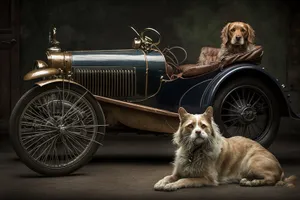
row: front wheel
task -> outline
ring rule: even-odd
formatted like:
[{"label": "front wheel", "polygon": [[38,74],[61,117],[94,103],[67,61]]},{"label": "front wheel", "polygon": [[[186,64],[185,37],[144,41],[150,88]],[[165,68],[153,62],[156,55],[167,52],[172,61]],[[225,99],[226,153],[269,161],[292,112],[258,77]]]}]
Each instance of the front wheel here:
[{"label": "front wheel", "polygon": [[16,105],[12,113],[10,120],[10,136],[13,147],[22,162],[35,172],[48,176],[61,176],[70,174],[84,165],[90,160],[97,149],[104,135],[105,129],[105,120],[103,112],[98,103],[88,91],[81,87],[74,84],[66,83],[53,83],[42,87],[36,86],[23,95]]},{"label": "front wheel", "polygon": [[225,137],[242,136],[249,138],[256,141],[266,148],[270,146],[276,137],[280,122],[280,115],[278,102],[272,91],[261,81],[255,78],[243,78],[245,77],[228,82],[224,87],[222,87],[219,91],[214,101],[215,113],[214,113],[216,121],[219,125]]}]

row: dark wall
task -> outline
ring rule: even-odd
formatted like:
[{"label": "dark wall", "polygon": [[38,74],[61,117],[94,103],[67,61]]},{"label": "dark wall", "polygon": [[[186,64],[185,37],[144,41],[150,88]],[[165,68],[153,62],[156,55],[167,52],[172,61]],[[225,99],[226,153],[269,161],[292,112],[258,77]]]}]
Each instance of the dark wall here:
[{"label": "dark wall", "polygon": [[288,71],[287,78],[288,84],[290,87],[290,89],[292,104],[300,114],[300,103],[299,105],[300,99],[300,14],[298,6],[296,1],[292,1],[290,12],[291,13],[290,20],[290,33],[288,43],[289,49],[288,54],[287,73]]},{"label": "dark wall", "polygon": [[[47,47],[49,27],[54,24],[58,30],[58,39],[61,43],[62,48],[66,50],[91,49],[130,48],[132,40],[135,35],[128,26],[132,25],[138,29],[152,27],[158,30],[163,36],[161,47],[180,45],[188,51],[188,62],[195,63],[202,47],[207,46],[220,47],[220,31],[228,21],[244,21],[250,24],[256,31],[256,43],[262,45],[265,51],[263,65],[278,78],[285,83],[291,63],[288,49],[290,44],[291,13],[288,2],[281,0],[210,0],[194,1],[188,0],[168,1],[142,0],[138,1],[128,0],[124,1],[68,0],[61,1],[51,0],[23,0],[21,4],[21,35],[22,39],[21,60],[21,72],[22,76],[31,69],[34,60],[43,58]],[[22,85],[23,92],[30,87],[32,83],[28,82]],[[299,69],[294,75],[299,78]]]}]

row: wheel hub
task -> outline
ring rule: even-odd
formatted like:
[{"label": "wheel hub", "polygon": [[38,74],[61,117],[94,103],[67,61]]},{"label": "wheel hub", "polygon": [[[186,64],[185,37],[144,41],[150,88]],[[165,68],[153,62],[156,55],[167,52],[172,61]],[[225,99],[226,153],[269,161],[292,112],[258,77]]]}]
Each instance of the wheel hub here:
[{"label": "wheel hub", "polygon": [[65,134],[66,130],[66,127],[64,125],[60,125],[58,126],[59,130],[60,135],[61,134]]},{"label": "wheel hub", "polygon": [[241,113],[242,119],[246,122],[252,122],[256,117],[256,110],[253,108],[249,106],[247,106],[243,108]]}]

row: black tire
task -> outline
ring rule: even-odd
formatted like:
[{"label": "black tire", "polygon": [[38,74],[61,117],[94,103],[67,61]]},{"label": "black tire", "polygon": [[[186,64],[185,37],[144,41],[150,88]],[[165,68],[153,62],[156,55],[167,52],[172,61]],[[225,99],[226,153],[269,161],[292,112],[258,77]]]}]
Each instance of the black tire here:
[{"label": "black tire", "polygon": [[[242,77],[230,81],[220,88],[213,103],[214,111],[214,117],[221,130],[222,134],[226,137],[238,136],[237,135],[246,137],[256,141],[266,148],[270,146],[275,139],[277,134],[280,122],[280,116],[279,105],[274,94],[267,85],[257,78]],[[264,121],[265,121],[265,126],[259,126],[257,125]],[[262,120],[265,115],[267,120]]]},{"label": "black tire", "polygon": [[[13,109],[10,119],[10,137],[12,145],[16,153],[22,162],[32,170],[40,174],[47,176],[64,176],[72,173],[87,164],[92,158],[104,136],[105,130],[105,118],[101,107],[91,94],[81,87],[74,84],[65,83],[63,88],[62,82],[45,85],[44,87],[36,86],[31,89],[22,96]],[[64,96],[64,101],[57,100],[55,94]],[[44,93],[46,101],[38,100],[39,96],[43,97]],[[59,111],[61,107],[61,118],[56,116]],[[32,118],[28,117],[28,113],[33,113]],[[78,103],[75,102],[76,97],[80,97]],[[46,115],[50,118],[41,118]],[[55,158],[57,163],[61,162],[61,165],[54,162]],[[41,104],[37,106],[37,102],[41,102]],[[62,111],[68,108],[70,110]],[[64,89],[65,93],[61,93]],[[74,104],[70,103],[74,100]],[[94,124],[96,121],[97,125]]]}]

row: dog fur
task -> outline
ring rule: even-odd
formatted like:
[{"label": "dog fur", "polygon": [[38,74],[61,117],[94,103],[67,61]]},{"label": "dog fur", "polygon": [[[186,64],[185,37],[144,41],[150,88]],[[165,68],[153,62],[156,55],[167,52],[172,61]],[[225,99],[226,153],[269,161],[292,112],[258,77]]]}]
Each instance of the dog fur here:
[{"label": "dog fur", "polygon": [[218,60],[220,61],[226,56],[234,55],[235,54],[240,53],[244,53],[253,50],[255,46],[254,42],[255,38],[255,32],[253,28],[248,24],[243,22],[230,22],[225,25],[221,32],[221,38],[222,42],[220,50],[218,54]]},{"label": "dog fur", "polygon": [[180,118],[179,128],[175,133],[173,137],[173,141],[178,147],[176,151],[174,165],[172,174],[165,177],[157,182],[154,186],[154,190],[173,191],[182,188],[208,186],[218,186],[219,184],[238,183],[242,186],[281,186],[294,187],[296,176],[291,176],[288,178],[284,178],[284,173],[278,161],[275,156],[257,142],[247,138],[239,136],[228,138],[223,137],[220,133],[218,126],[214,121],[213,116],[213,109],[210,105],[203,114],[190,114],[184,108],[180,107],[178,111]]}]

